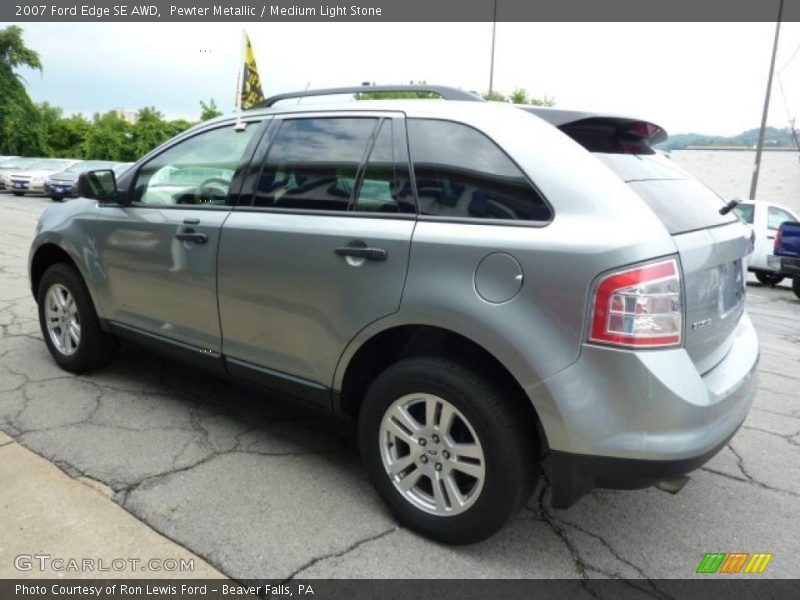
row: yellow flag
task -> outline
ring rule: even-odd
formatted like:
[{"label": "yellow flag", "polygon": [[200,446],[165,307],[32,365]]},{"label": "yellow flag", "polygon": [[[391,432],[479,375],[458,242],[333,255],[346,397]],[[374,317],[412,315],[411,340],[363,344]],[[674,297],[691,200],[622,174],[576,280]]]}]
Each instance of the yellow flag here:
[{"label": "yellow flag", "polygon": [[240,105],[242,109],[249,109],[265,99],[262,91],[260,78],[257,67],[254,53],[249,38],[245,32],[245,43],[244,64],[242,74],[240,94]]}]

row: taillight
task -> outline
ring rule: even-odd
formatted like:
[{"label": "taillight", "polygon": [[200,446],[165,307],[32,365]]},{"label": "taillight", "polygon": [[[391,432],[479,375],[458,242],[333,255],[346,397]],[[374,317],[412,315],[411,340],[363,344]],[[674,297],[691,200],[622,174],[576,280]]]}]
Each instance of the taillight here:
[{"label": "taillight", "polygon": [[606,276],[597,286],[594,298],[589,336],[589,341],[628,347],[658,347],[675,346],[681,344],[682,320],[682,294],[679,269],[675,258],[622,271]]},{"label": "taillight", "polygon": [[778,253],[781,245],[782,231],[780,227],[777,232],[774,240],[773,253],[776,254]]}]

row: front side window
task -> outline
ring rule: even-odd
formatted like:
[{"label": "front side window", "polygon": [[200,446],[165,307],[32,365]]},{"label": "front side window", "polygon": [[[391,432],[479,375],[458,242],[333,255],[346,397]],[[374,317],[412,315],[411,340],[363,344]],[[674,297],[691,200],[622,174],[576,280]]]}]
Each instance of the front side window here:
[{"label": "front side window", "polygon": [[781,224],[787,221],[795,221],[795,218],[788,212],[779,208],[770,206],[768,209],[768,224],[767,222],[768,229],[777,230],[780,228]]},{"label": "front side window", "polygon": [[193,136],[160,154],[142,166],[138,172],[133,190],[132,201],[136,204],[155,206],[183,205],[194,208],[225,205],[233,177],[247,146],[258,127],[252,122],[243,130],[236,130],[230,125]]},{"label": "front side window", "polygon": [[548,221],[552,215],[545,201],[531,185],[520,170],[502,150],[485,135],[466,125],[447,121],[423,119],[409,119],[408,124],[409,143],[416,183],[420,214],[445,217],[537,221]]},{"label": "front side window", "polygon": [[358,170],[364,158],[378,122],[378,118],[349,118],[337,117],[288,119],[282,122],[271,146],[255,189],[254,206],[290,209],[344,211],[348,210],[355,188]]}]

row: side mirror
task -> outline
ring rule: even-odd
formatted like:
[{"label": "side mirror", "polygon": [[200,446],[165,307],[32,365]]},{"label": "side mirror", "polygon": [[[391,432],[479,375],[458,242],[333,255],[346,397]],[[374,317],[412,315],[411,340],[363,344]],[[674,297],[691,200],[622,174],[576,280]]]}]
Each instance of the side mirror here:
[{"label": "side mirror", "polygon": [[114,170],[96,170],[85,172],[80,175],[78,180],[77,191],[78,196],[103,202],[117,201],[118,192]]}]

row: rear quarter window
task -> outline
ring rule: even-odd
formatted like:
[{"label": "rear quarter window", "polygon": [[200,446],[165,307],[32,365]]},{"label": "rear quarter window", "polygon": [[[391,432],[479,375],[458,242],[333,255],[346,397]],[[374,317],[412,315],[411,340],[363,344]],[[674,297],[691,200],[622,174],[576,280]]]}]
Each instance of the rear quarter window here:
[{"label": "rear quarter window", "polygon": [[441,217],[495,220],[548,221],[553,217],[549,206],[513,161],[486,135],[464,124],[449,121],[426,119],[409,119],[407,123],[410,149],[416,183],[420,214]]},{"label": "rear quarter window", "polygon": [[722,216],[719,211],[725,204],[722,198],[703,183],[695,179],[667,158],[657,154],[647,156],[593,153],[597,157],[630,186],[659,218],[672,235],[722,225],[736,221],[738,217],[732,211]]}]

